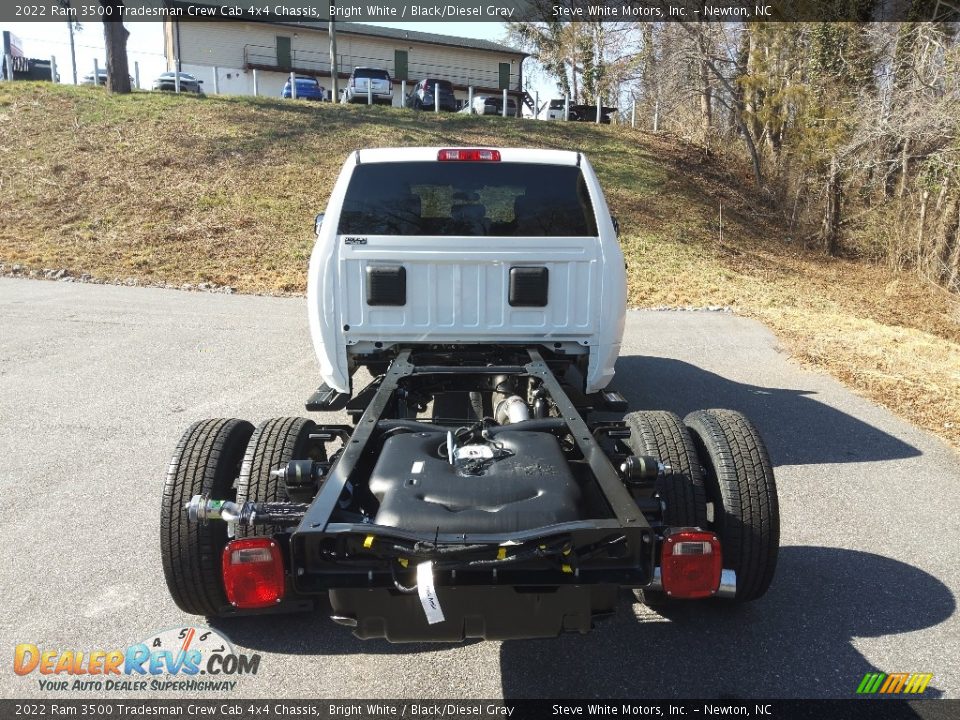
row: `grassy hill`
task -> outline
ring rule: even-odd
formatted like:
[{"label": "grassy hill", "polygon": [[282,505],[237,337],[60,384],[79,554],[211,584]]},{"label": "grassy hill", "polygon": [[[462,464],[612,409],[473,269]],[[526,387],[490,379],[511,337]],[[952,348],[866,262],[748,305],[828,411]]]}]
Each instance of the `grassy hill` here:
[{"label": "grassy hill", "polygon": [[[344,107],[267,99],[177,96],[145,93],[114,97],[100,89],[13,82],[0,85],[0,261],[7,270],[17,263],[27,272],[53,268],[110,280],[132,278],[155,283],[218,283],[245,292],[303,292],[315,213],[322,209],[342,162],[352,149],[373,146],[436,145],[499,145],[577,149],[586,152],[597,170],[613,212],[619,217],[630,276],[630,302],[637,306],[727,306],[769,324],[796,358],[832,373],[859,391],[960,446],[960,303],[954,298],[909,276],[853,260],[828,260],[791,239],[777,212],[755,202],[749,168],[728,158],[709,158],[678,141],[624,128],[413,113],[386,108]],[[723,239],[719,232],[720,204],[723,208]]]}]

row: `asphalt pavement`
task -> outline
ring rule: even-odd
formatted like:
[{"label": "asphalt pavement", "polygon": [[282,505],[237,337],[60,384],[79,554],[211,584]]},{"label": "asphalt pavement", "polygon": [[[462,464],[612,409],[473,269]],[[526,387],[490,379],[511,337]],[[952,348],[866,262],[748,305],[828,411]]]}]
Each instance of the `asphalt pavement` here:
[{"label": "asphalt pavement", "polygon": [[[959,456],[942,442],[846,389],[832,378],[804,370],[779,349],[776,338],[761,324],[728,313],[630,311],[615,386],[638,408],[667,408],[682,414],[701,407],[729,407],[749,413],[769,445],[781,497],[782,535],[778,572],[766,597],[738,609],[715,603],[689,603],[661,615],[625,600],[618,614],[588,634],[550,640],[406,646],[359,640],[321,614],[233,620],[216,625],[243,652],[261,654],[260,672],[240,679],[236,694],[243,697],[519,698],[523,697],[662,698],[851,697],[866,672],[929,672],[935,675],[924,697],[960,697],[960,624],[955,605],[960,586]],[[34,696],[99,697],[106,693],[42,692],[36,673],[20,678],[10,668],[15,645],[76,651],[123,648],[163,629],[196,624],[168,599],[159,558],[159,506],[166,465],[181,432],[197,418],[237,416],[259,422],[269,417],[303,414],[303,402],[319,382],[302,300],[0,278],[0,520],[2,611],[0,635],[0,688],[5,698]],[[146,696],[181,697],[174,692]]]}]

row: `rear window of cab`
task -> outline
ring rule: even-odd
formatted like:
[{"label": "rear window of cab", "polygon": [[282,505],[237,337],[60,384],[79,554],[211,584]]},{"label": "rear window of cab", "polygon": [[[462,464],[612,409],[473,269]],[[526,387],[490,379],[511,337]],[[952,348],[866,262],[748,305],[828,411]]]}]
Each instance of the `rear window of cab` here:
[{"label": "rear window of cab", "polygon": [[500,237],[597,236],[597,227],[594,212],[580,167],[522,163],[476,162],[363,163],[354,169],[340,216],[338,232],[342,234],[386,235],[483,236]]},{"label": "rear window of cab", "polygon": [[354,70],[353,75],[354,78],[378,79],[388,80],[389,76],[388,72],[384,70],[359,68]]}]

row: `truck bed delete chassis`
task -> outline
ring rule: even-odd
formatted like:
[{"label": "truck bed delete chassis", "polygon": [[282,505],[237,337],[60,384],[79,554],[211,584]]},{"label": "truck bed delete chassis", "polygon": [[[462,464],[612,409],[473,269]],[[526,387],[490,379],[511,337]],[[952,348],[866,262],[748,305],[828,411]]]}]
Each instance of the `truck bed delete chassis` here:
[{"label": "truck bed delete chassis", "polygon": [[[653,582],[656,539],[653,529],[591,430],[539,351],[526,349],[527,363],[506,365],[416,364],[409,350],[402,350],[389,366],[317,494],[290,538],[290,558],[294,592],[301,597],[328,591],[335,621],[352,627],[358,637],[386,637],[391,640],[461,640],[465,637],[505,638],[555,635],[563,631],[589,631],[594,617],[614,611],[620,586],[639,587]],[[560,417],[529,420],[512,427],[554,431],[557,435],[572,438],[579,463],[585,464],[610,512],[606,518],[578,520],[534,529],[494,534],[413,531],[363,522],[342,521],[343,498],[360,491],[375,459],[377,437],[407,415],[406,400],[417,385],[439,383],[446,389],[476,390],[503,376],[526,376],[537,380],[549,396]],[[419,563],[429,562],[444,621],[430,625],[415,589]],[[424,423],[415,423],[417,429],[448,429]]]}]

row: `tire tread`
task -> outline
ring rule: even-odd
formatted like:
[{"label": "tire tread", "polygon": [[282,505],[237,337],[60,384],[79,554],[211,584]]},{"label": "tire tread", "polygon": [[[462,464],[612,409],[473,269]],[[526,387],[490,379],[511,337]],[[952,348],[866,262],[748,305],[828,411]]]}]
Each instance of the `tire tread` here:
[{"label": "tire tread", "polygon": [[190,523],[183,508],[193,495],[206,493],[217,499],[229,499],[239,459],[254,426],[243,420],[218,418],[199,421],[190,426],[179,441],[168,466],[161,505],[161,558],[168,589],[176,604],[187,613],[214,616],[223,611],[227,604],[220,576],[222,548],[226,542],[226,526],[222,523]]},{"label": "tire tread", "polygon": [[696,450],[689,432],[677,414],[667,411],[636,411],[625,416],[624,420],[631,432],[631,437],[625,442],[635,454],[658,457],[662,463],[671,465],[671,472],[658,480],[656,490],[666,504],[664,523],[669,526],[687,526],[706,527],[706,496],[704,482]]},{"label": "tire tread", "polygon": [[758,598],[767,591],[775,572],[779,548],[780,524],[776,485],[768,452],[756,428],[743,414],[732,410],[712,409],[691,413],[685,420],[692,430],[705,464],[711,464],[708,480],[715,483],[717,514],[715,520],[725,556],[724,566],[737,571],[737,601],[745,602]]},{"label": "tire tread", "polygon": [[[308,434],[316,426],[312,420],[299,417],[271,418],[257,427],[247,446],[243,460],[237,485],[237,501],[241,503],[250,500],[258,502],[283,502],[289,499],[282,479],[271,476],[269,471],[282,468],[291,459],[304,459],[297,457],[298,451],[302,451]],[[237,536],[263,536],[273,534],[274,528],[262,526],[255,528],[237,528]]]}]

